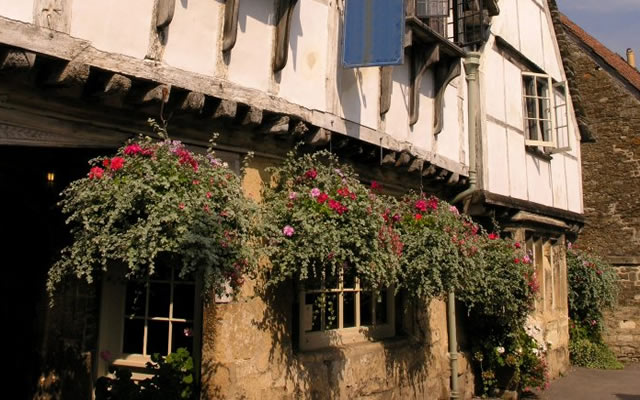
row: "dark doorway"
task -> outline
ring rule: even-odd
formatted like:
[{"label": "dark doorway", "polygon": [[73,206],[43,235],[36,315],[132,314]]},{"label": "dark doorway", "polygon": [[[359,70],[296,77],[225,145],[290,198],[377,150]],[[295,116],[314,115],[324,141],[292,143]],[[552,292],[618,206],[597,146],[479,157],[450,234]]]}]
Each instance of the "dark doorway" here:
[{"label": "dark doorway", "polygon": [[[70,327],[68,322],[60,318],[61,312],[49,310],[45,284],[48,269],[69,239],[69,234],[57,203],[59,199],[59,194],[71,181],[86,175],[89,160],[105,150],[37,148],[0,146],[0,212],[2,283],[2,320],[5,327],[5,347],[9,349],[8,366],[10,375],[6,381],[10,383],[16,399],[33,399],[56,367],[52,357],[47,357],[47,353],[55,353],[56,362],[75,356],[60,354],[61,349],[69,350],[75,345],[65,338],[58,337],[50,328],[56,325]],[[52,388],[56,393],[60,393],[64,384],[60,379],[54,378]],[[77,351],[85,351],[86,343],[79,343]],[[76,310],[61,310],[71,312],[72,318]],[[90,374],[85,374],[90,381]]]}]

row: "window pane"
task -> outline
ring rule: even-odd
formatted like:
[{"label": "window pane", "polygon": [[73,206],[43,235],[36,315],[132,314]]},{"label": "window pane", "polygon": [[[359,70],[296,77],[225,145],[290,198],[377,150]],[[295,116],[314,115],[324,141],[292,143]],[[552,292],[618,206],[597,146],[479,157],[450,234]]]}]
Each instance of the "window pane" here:
[{"label": "window pane", "polygon": [[320,318],[321,318],[320,313],[320,309],[321,311],[320,305],[319,294],[305,294],[305,305],[312,305],[312,327],[310,331],[320,331],[321,327]]},{"label": "window pane", "polygon": [[194,306],[195,286],[188,284],[177,284],[174,286],[173,309],[173,318],[182,318],[190,320],[193,319]]},{"label": "window pane", "polygon": [[325,316],[325,330],[333,329],[337,329],[338,325],[338,298],[337,294],[326,294],[324,299],[325,305],[324,304]]},{"label": "window pane", "polygon": [[127,285],[126,295],[125,312],[125,316],[139,316],[144,317],[145,313],[146,291],[146,287],[145,283],[141,282],[129,282]]},{"label": "window pane", "polygon": [[344,270],[343,287],[349,289],[355,289],[356,285],[356,269],[354,268],[349,268],[347,266]]},{"label": "window pane", "polygon": [[171,351],[174,352],[179,348],[186,348],[193,355],[193,327],[191,323],[172,323],[172,342]]},{"label": "window pane", "polygon": [[355,327],[355,293],[351,292],[346,292],[343,296],[343,328]]},{"label": "window pane", "polygon": [[170,284],[166,283],[150,283],[149,308],[149,317],[169,317],[170,291]]},{"label": "window pane", "polygon": [[367,291],[362,291],[364,292],[360,292],[360,326],[368,326],[372,325],[372,293]]},{"label": "window pane", "polygon": [[376,324],[385,324],[388,322],[387,317],[387,292],[388,291],[384,290],[379,292],[376,303],[375,307],[376,311],[375,315],[376,317]]},{"label": "window pane", "polygon": [[144,326],[144,320],[140,319],[135,319],[125,318],[124,325],[124,329],[123,346],[122,351],[126,354],[143,354]]},{"label": "window pane", "polygon": [[159,262],[155,267],[153,275],[149,277],[151,281],[158,280],[167,281],[171,280],[172,268],[162,265],[161,266]]},{"label": "window pane", "polygon": [[157,353],[159,353],[162,355],[167,355],[168,345],[168,335],[169,323],[164,321],[148,321],[147,350],[147,354],[150,355]]}]

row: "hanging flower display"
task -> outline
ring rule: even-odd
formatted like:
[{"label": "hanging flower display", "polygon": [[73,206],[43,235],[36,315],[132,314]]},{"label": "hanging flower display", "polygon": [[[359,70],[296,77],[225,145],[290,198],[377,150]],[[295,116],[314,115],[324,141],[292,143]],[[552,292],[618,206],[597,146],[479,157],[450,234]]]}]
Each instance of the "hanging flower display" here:
[{"label": "hanging flower display", "polygon": [[264,273],[267,285],[293,278],[303,281],[337,280],[340,274],[356,274],[363,284],[375,289],[390,286],[396,283],[396,269],[403,247],[398,234],[389,220],[383,216],[386,197],[378,193],[379,186],[376,182],[370,189],[360,182],[350,167],[339,164],[336,157],[329,152],[323,151],[298,157],[293,151],[282,166],[270,170],[272,177],[271,184],[264,188],[261,234],[264,244],[264,251],[271,264]]},{"label": "hanging flower display", "polygon": [[63,191],[60,204],[70,226],[73,242],[62,251],[61,257],[49,271],[48,288],[51,293],[65,276],[71,274],[91,282],[97,270],[106,270],[113,261],[127,265],[127,276],[153,275],[159,256],[167,257],[183,277],[197,270],[204,271],[205,288],[221,293],[229,283],[234,289],[241,285],[250,260],[245,242],[247,238],[252,205],[243,195],[240,177],[231,171],[210,149],[206,155],[192,153],[182,142],[169,140],[164,130],[155,125],[156,130],[163,140],[155,141],[148,137],[141,137],[119,149],[114,157],[93,159],[87,177],[73,182]]}]

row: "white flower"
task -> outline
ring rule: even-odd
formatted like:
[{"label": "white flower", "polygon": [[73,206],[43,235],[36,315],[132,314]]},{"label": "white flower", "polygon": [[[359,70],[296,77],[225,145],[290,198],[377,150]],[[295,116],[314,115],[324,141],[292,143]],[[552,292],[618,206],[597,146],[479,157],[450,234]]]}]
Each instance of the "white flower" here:
[{"label": "white flower", "polygon": [[498,353],[499,354],[503,354],[505,352],[505,348],[501,346],[500,346],[496,348],[496,350]]},{"label": "white flower", "polygon": [[535,349],[532,349],[532,352],[537,356],[538,356],[540,352],[539,351],[537,348],[533,348]]}]

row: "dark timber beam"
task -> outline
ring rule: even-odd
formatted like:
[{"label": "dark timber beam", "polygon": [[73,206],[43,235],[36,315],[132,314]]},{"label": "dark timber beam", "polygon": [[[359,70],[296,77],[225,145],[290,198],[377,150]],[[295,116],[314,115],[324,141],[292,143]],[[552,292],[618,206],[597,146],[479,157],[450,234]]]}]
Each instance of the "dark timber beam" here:
[{"label": "dark timber beam", "polygon": [[410,103],[409,107],[410,115],[409,123],[411,127],[418,121],[419,115],[419,103],[421,84],[423,76],[428,68],[440,60],[440,47],[437,43],[426,47],[414,45],[410,48],[412,49],[410,68],[410,91],[409,95],[410,99]]},{"label": "dark timber beam", "polygon": [[279,115],[275,114],[265,118],[264,119],[259,131],[266,134],[275,135],[281,135],[285,134],[289,132],[290,116]]},{"label": "dark timber beam", "polygon": [[288,48],[291,22],[293,11],[298,0],[277,0],[276,19],[275,46],[275,52],[273,62],[273,71],[277,72],[281,70],[286,66],[288,55]]},{"label": "dark timber beam", "polygon": [[225,7],[223,31],[223,38],[222,51],[227,52],[231,50],[234,46],[236,42],[237,36],[238,17],[239,5],[239,0],[226,0]]},{"label": "dark timber beam", "polygon": [[325,146],[330,142],[332,133],[324,128],[317,128],[316,130],[312,130],[305,138],[305,143],[312,146],[316,147]]},{"label": "dark timber beam", "polygon": [[380,115],[384,115],[389,111],[391,103],[392,87],[392,79],[393,67],[390,66],[380,67]]},{"label": "dark timber beam", "polygon": [[262,122],[263,117],[263,113],[262,109],[247,105],[239,104],[236,115],[236,122],[243,126],[247,128],[254,128],[259,126]]}]

